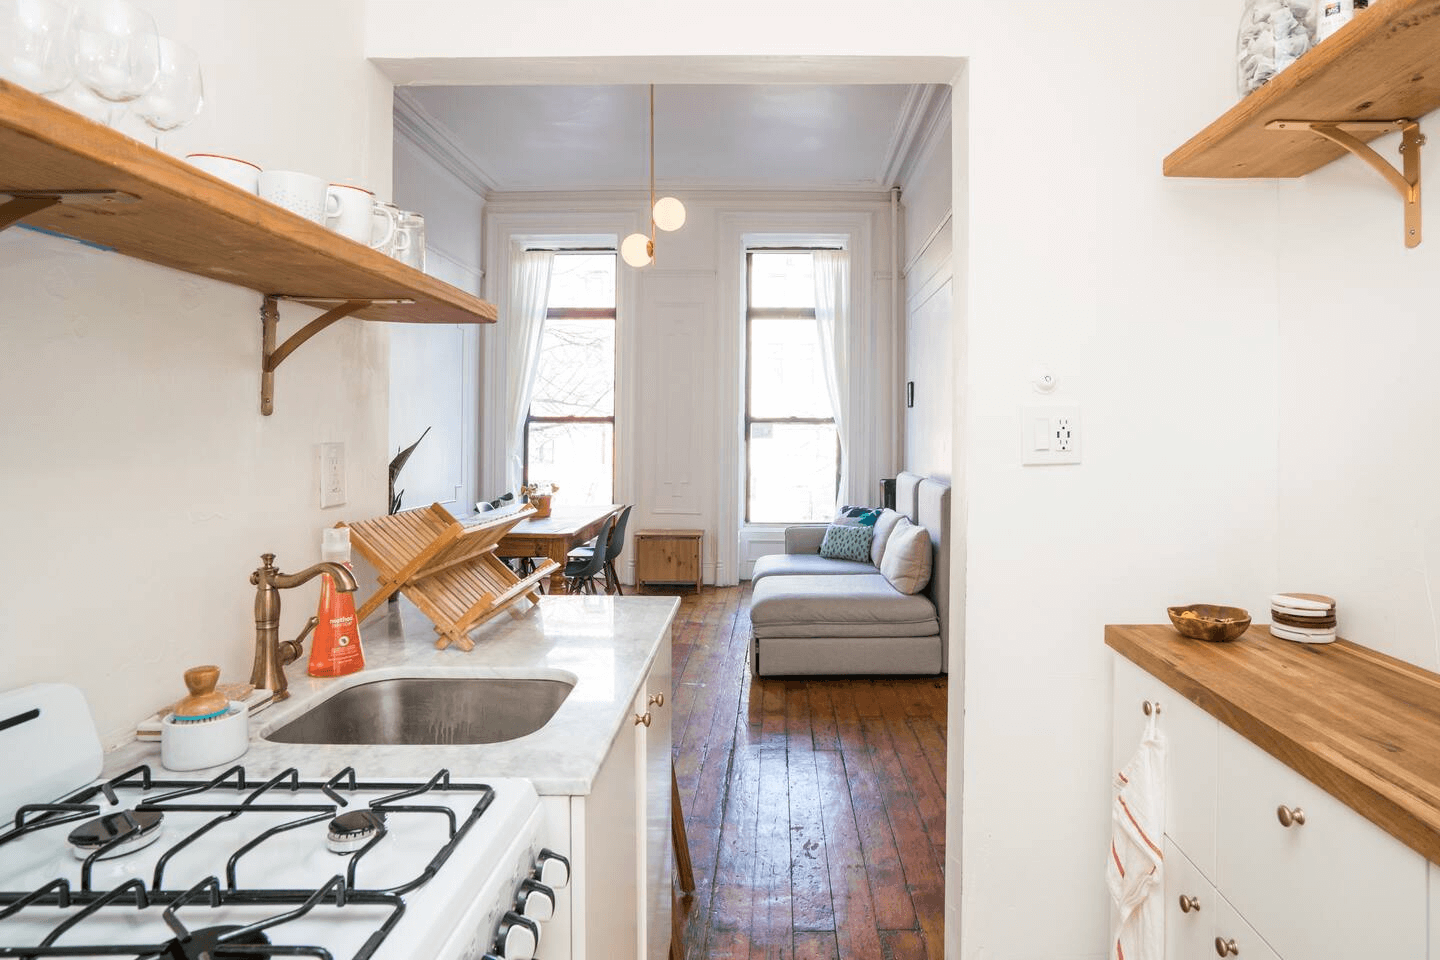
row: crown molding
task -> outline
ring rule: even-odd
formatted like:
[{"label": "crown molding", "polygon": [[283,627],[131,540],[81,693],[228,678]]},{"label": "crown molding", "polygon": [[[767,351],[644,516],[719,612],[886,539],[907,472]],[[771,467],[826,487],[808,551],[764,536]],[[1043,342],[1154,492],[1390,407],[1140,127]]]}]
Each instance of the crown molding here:
[{"label": "crown molding", "polygon": [[927,107],[918,136],[913,143],[898,171],[894,183],[901,184],[909,181],[916,169],[930,154],[935,147],[940,134],[948,128],[951,118],[951,88],[942,86],[933,88],[937,95],[932,98]]},{"label": "crown molding", "polygon": [[[770,206],[788,204],[800,207],[835,207],[850,208],[869,205],[888,206],[890,199],[889,192],[872,187],[862,190],[733,189],[717,188],[675,191],[687,205],[703,205],[724,208],[760,203]],[[632,190],[601,189],[597,190],[534,191],[494,192],[486,200],[487,215],[518,209],[523,210],[552,207],[592,210],[644,210],[647,198],[643,193]]]},{"label": "crown molding", "polygon": [[912,156],[916,144],[926,126],[927,119],[938,91],[937,86],[926,84],[911,84],[898,113],[875,180],[877,187],[888,188],[898,182],[901,171]]},{"label": "crown molding", "polygon": [[465,148],[448,127],[425,110],[409,91],[397,87],[394,92],[394,126],[396,135],[405,139],[484,200],[496,190],[496,181],[472,159]]}]

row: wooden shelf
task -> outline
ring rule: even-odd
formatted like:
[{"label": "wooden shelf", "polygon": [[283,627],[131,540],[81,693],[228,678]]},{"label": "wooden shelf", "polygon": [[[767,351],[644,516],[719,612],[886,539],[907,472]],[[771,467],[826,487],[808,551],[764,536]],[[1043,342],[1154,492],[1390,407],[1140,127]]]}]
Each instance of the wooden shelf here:
[{"label": "wooden shelf", "polygon": [[[1270,121],[1327,121],[1332,122],[1414,120],[1440,107],[1440,0],[1379,0],[1264,86],[1249,95],[1165,159],[1163,169],[1165,176],[1223,178],[1290,178],[1303,176],[1343,156],[1346,150],[1308,130],[1267,130]],[[1383,131],[1355,132],[1361,142],[1376,139]]]},{"label": "wooden shelf", "polygon": [[1270,637],[1267,625],[1253,626],[1233,643],[1210,643],[1185,639],[1167,625],[1105,626],[1106,644],[1432,862],[1440,861],[1440,675],[1344,640],[1322,645],[1296,644]]},{"label": "wooden shelf", "polygon": [[24,223],[109,248],[124,255],[275,295],[333,308],[336,301],[367,301],[350,315],[369,320],[420,323],[475,323],[496,321],[495,306],[211,176],[187,164],[21,88],[0,79],[0,192],[119,191],[137,198],[129,203],[59,204],[25,216]]}]

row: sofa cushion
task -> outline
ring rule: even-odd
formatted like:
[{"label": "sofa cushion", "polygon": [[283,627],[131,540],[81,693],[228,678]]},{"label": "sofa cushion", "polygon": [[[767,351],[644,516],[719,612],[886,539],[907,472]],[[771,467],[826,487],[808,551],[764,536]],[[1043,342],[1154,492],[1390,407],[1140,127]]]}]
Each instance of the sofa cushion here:
[{"label": "sofa cushion", "polygon": [[925,587],[930,577],[932,561],[932,546],[928,530],[901,517],[888,539],[880,567],[881,574],[901,593],[916,594]]},{"label": "sofa cushion", "polygon": [[885,508],[877,518],[874,528],[874,537],[872,541],[871,556],[871,561],[878,569],[881,563],[886,543],[897,522],[901,519],[902,515],[893,509]]},{"label": "sofa cushion", "polygon": [[871,547],[874,535],[874,525],[855,525],[838,523],[830,525],[827,529],[818,554],[823,558],[867,562],[871,559]]},{"label": "sofa cushion", "polygon": [[[754,584],[750,614],[755,636],[929,636],[939,632],[933,604],[924,596],[901,594],[874,569],[865,574],[769,576]],[[797,632],[797,627],[810,633]]]},{"label": "sofa cushion", "polygon": [[845,560],[837,560],[821,557],[817,554],[769,554],[756,560],[751,579],[756,583],[767,576],[871,574],[879,572],[872,564]]}]

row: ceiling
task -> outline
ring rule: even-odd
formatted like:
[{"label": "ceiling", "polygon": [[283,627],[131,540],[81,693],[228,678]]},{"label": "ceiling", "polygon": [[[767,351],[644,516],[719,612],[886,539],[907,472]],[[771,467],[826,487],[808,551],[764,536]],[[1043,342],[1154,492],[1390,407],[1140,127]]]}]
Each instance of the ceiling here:
[{"label": "ceiling", "polygon": [[[655,88],[657,189],[882,190],[894,185],[948,102],[948,88],[941,85],[668,85]],[[396,88],[396,132],[417,143],[483,195],[514,192],[643,189],[647,183],[648,88],[639,84],[597,86],[441,86]]]}]

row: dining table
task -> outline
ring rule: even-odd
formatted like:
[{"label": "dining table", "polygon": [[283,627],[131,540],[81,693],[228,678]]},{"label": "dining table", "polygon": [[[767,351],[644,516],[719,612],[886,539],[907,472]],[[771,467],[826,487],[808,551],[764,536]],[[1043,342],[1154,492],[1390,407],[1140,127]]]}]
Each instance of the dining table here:
[{"label": "dining table", "polygon": [[496,553],[501,559],[542,557],[555,560],[560,567],[551,574],[549,592],[560,593],[564,586],[563,572],[569,550],[597,537],[607,518],[614,516],[623,508],[618,504],[598,505],[553,505],[549,517],[529,516],[515,525],[497,544]]}]

